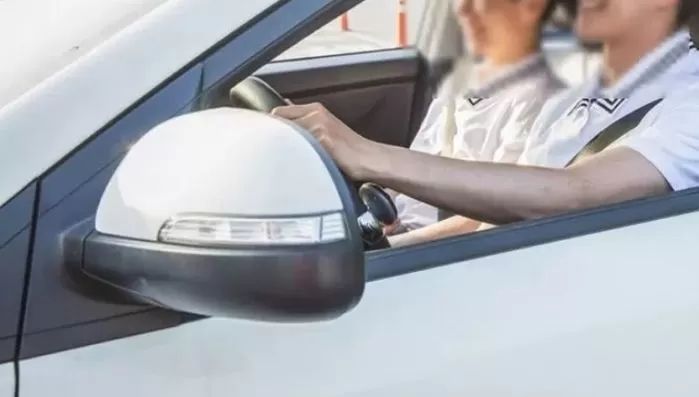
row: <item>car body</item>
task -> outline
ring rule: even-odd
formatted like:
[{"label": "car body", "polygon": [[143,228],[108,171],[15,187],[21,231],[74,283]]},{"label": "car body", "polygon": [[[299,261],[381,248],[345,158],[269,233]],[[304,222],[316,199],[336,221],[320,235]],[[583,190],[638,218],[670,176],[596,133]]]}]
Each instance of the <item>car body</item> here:
[{"label": "car body", "polygon": [[[41,36],[43,43],[22,42],[27,36],[19,35],[11,56],[22,60],[8,66],[0,94],[0,369],[0,395],[47,396],[245,395],[250,396],[423,396],[429,394],[495,396],[696,396],[699,391],[699,270],[694,261],[694,228],[699,219],[699,191],[693,190],[499,228],[418,246],[366,253],[367,287],[359,306],[335,320],[302,324],[277,324],[225,318],[208,318],[155,307],[101,300],[77,290],[65,273],[60,237],[79,221],[94,215],[105,187],[130,146],[157,124],[184,113],[224,105],[229,87],[254,72],[295,102],[321,101],[364,136],[405,147],[418,127],[430,94],[422,41],[417,46],[267,63],[292,45],[360,2],[356,0],[264,0],[241,2],[222,0],[161,0],[127,3],[102,0],[98,6],[74,0],[63,15],[85,15],[81,23],[65,24],[60,37]],[[18,3],[0,2],[0,14]]]}]

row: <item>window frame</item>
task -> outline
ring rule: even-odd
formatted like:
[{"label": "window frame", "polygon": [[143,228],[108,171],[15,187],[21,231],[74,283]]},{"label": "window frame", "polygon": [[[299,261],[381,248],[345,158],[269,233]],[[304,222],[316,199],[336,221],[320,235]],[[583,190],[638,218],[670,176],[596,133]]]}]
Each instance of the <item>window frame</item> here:
[{"label": "window frame", "polygon": [[[401,50],[405,49],[421,47],[421,34],[428,16],[425,11],[427,7],[426,5],[420,14],[419,24],[415,28],[414,40],[408,42],[406,46],[401,46],[395,42],[393,45],[368,49],[362,49],[344,52],[337,52],[319,53],[318,55],[286,57],[287,51],[294,50],[296,46],[303,44],[305,40],[313,36],[313,34],[334,23],[339,24],[338,18],[342,15],[342,13],[331,19],[328,23],[321,25],[318,29],[286,49],[269,61],[267,65],[273,65],[279,63],[302,61],[327,58],[333,58],[345,55],[360,55],[371,54],[377,52]],[[354,8],[358,7],[365,2],[380,2],[384,0],[361,0],[347,10],[347,14],[350,14]],[[368,33],[356,32],[351,29],[344,34],[357,33],[367,37]],[[363,40],[360,37],[356,40]]]}]

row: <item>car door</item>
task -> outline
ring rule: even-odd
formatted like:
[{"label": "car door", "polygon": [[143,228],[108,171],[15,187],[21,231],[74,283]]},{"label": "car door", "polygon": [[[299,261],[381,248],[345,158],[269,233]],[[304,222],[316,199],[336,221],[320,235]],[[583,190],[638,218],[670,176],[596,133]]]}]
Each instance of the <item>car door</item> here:
[{"label": "car door", "polygon": [[[286,34],[307,24],[318,27],[347,9],[354,2],[290,0],[258,17],[254,23],[189,65],[130,108],[40,178],[34,244],[20,364],[21,396],[67,395],[76,396],[166,395],[404,396],[444,395],[449,396],[582,395],[695,396],[699,388],[696,371],[699,366],[699,290],[695,287],[699,271],[689,258],[694,226],[699,218],[699,192],[693,191],[493,230],[415,247],[388,250],[367,254],[368,284],[363,301],[353,311],[336,320],[322,323],[286,325],[250,322],[223,318],[202,318],[146,306],[130,306],[103,298],[98,292],[75,285],[62,268],[61,234],[94,212],[102,191],[128,144],[160,122],[200,106],[222,106],[209,99],[225,98],[226,86],[257,69],[295,40]],[[376,92],[394,92],[385,82],[380,80]],[[403,76],[395,92],[402,92],[411,80]],[[317,94],[300,92],[295,100],[313,97]]]},{"label": "car door", "polygon": [[[203,107],[227,105],[215,102],[223,87],[263,64],[271,54],[267,47],[271,45],[278,52],[303,37],[301,31],[292,36],[287,35],[292,30],[327,23],[344,9],[348,9],[358,1],[270,1],[271,7],[259,6],[264,12],[243,29],[233,31],[219,41],[200,49],[200,54],[173,75],[163,74],[159,84],[143,98],[139,98],[114,119],[105,119],[100,128],[85,135],[87,139],[41,175],[36,184],[35,231],[27,241],[35,254],[30,257],[25,289],[27,296],[22,319],[22,344],[18,351],[22,396],[53,394],[94,394],[97,386],[101,389],[118,375],[134,379],[129,368],[136,352],[128,349],[116,355],[99,353],[106,363],[127,365],[120,370],[108,364],[95,372],[69,365],[89,362],[75,359],[70,352],[91,350],[95,346],[114,348],[114,340],[131,340],[140,344],[134,336],[144,334],[168,336],[161,331],[199,319],[189,314],[105,300],[88,287],[76,283],[63,266],[65,252],[61,238],[71,228],[94,214],[104,188],[129,145],[159,123],[171,117]],[[387,46],[367,54],[344,54],[328,58],[328,64],[345,57],[336,67],[324,64],[320,67],[338,77],[340,67],[350,74],[334,86],[319,87],[318,79],[309,86],[310,91],[285,90],[285,94],[297,101],[324,99],[344,90],[350,100],[338,102],[341,108],[359,100],[376,103],[352,120],[371,126],[370,118],[385,123],[388,118],[380,113],[387,110],[394,118],[406,120],[382,136],[388,141],[402,143],[406,139],[419,71],[419,54],[413,49],[397,49]],[[155,376],[130,383],[131,394],[142,395],[163,385]],[[67,78],[52,91],[52,96],[75,95],[69,106],[87,92],[71,85]],[[62,118],[57,110],[50,116],[62,123],[61,128],[71,133],[70,122],[78,129],[87,124],[83,118]],[[100,72],[91,57],[74,68],[86,68],[81,75],[87,79]],[[98,98],[111,96],[110,91],[118,87],[105,81],[89,93]],[[186,395],[190,392],[185,384],[171,384],[171,395]],[[206,5],[186,0],[188,7],[195,8],[201,19],[208,11]],[[121,48],[114,45],[101,50],[103,58]],[[167,354],[154,356],[161,366],[170,360]],[[22,267],[22,279],[13,287],[21,293],[25,275]],[[87,374],[95,383],[79,382]],[[155,25],[167,19],[164,10]],[[121,393],[124,389],[119,387],[105,393]],[[94,108],[103,111],[109,100]],[[208,3],[225,4],[223,0],[209,0]],[[185,29],[178,27],[167,27],[164,31]],[[172,13],[177,13],[177,5],[172,5]],[[287,67],[283,74],[293,73]],[[149,30],[141,24],[138,29]]]},{"label": "car door", "polygon": [[29,248],[32,235],[32,221],[36,189],[36,184],[31,182],[24,190],[0,207],[0,395],[7,396],[14,394],[15,383],[14,360],[19,339],[18,334],[25,281],[26,266],[29,255]]}]

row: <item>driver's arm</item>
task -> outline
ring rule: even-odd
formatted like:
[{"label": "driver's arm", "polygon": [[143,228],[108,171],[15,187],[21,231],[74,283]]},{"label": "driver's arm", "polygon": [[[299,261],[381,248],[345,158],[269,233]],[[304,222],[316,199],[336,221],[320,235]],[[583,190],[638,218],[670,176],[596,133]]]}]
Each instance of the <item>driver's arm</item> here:
[{"label": "driver's arm", "polygon": [[664,193],[668,191],[669,187],[663,175],[642,155],[633,149],[622,147],[600,154],[579,165],[565,169],[553,169],[505,164],[472,162],[422,154],[391,146],[379,145],[371,158],[377,161],[365,161],[361,178],[370,180],[402,192],[417,199],[479,221],[498,224],[553,215],[596,206]]},{"label": "driver's arm", "polygon": [[[548,129],[546,125],[550,124],[550,119],[561,102],[566,102],[572,91],[564,91],[548,100],[535,118],[531,116],[540,108],[541,104],[536,101],[518,102],[509,103],[508,111],[511,116],[507,121],[506,127],[501,130],[503,142],[494,155],[494,162],[501,163],[514,163],[526,150],[525,141],[529,145],[535,145],[537,138],[545,136]],[[423,227],[389,237],[392,246],[396,247],[421,243],[461,235],[479,230],[483,223],[461,216],[457,215]]]},{"label": "driver's arm", "polygon": [[357,180],[370,180],[430,204],[479,221],[496,224],[553,215],[575,210],[660,194],[672,189],[678,190],[699,185],[699,82],[668,96],[620,146],[597,155],[578,165],[564,169],[555,169],[494,163],[484,163],[446,158],[372,142],[358,135],[320,106],[314,105],[274,109],[277,115],[292,120],[310,131],[348,174]]},{"label": "driver's arm", "polygon": [[496,224],[554,215],[571,211],[661,194],[673,190],[681,190],[699,185],[699,92],[699,82],[670,95],[633,131],[615,148],[611,148],[576,165],[565,169],[553,169],[514,165],[470,162],[406,152],[398,147],[372,146],[380,155],[373,157],[374,161],[366,161],[358,168],[359,174],[431,204],[480,221]]}]

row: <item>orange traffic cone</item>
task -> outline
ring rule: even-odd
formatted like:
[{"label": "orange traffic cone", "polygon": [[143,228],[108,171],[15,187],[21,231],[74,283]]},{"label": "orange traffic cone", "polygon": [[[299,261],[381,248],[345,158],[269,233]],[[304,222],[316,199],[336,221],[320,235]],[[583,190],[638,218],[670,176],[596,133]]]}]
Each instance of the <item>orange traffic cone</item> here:
[{"label": "orange traffic cone", "polygon": [[408,25],[407,16],[407,0],[399,0],[398,4],[397,25],[397,43],[399,47],[404,47],[408,45],[408,30],[407,23]]},{"label": "orange traffic cone", "polygon": [[343,13],[340,18],[340,27],[341,31],[349,31],[349,20],[348,15],[347,13]]}]

